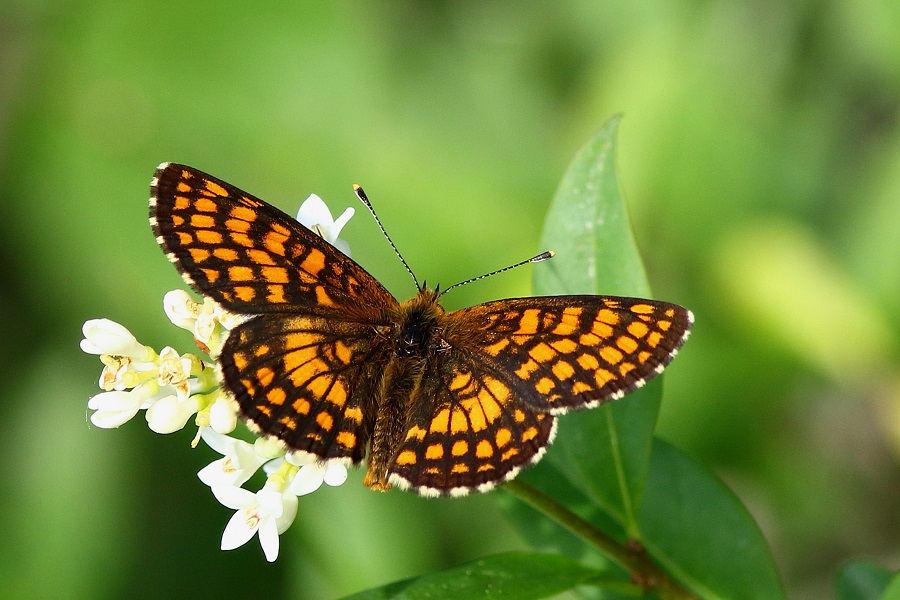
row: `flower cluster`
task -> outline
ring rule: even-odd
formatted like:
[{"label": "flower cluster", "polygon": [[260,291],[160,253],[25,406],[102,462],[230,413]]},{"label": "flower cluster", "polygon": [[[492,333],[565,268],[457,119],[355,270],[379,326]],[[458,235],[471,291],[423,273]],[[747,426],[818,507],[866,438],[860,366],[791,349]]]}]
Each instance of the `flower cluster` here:
[{"label": "flower cluster", "polygon": [[[236,511],[225,528],[221,542],[222,550],[235,549],[258,535],[267,560],[274,561],[279,553],[279,535],[289,528],[296,516],[299,496],[311,493],[324,484],[339,486],[347,479],[346,465],[339,461],[318,461],[306,453],[286,452],[284,446],[269,438],[257,438],[253,443],[230,436],[238,424],[237,405],[218,384],[213,364],[229,331],[249,317],[228,312],[208,298],[198,303],[182,290],[174,290],[165,295],[163,303],[166,314],[175,325],[192,332],[196,345],[208,358],[189,353],[181,354],[169,346],[159,351],[142,344],[124,326],[107,319],[93,319],[84,323],[81,350],[98,356],[104,365],[99,382],[102,392],[89,399],[90,420],[97,427],[114,428],[126,423],[143,410],[150,429],[163,435],[183,429],[192,417],[198,430],[192,445],[196,446],[201,439],[223,457],[201,469],[198,475],[220,503]],[[350,207],[335,221],[325,204],[317,195],[311,195],[301,206],[296,219],[349,256],[349,245],[337,236],[354,212]],[[256,493],[242,487],[261,467],[267,476],[264,486]]]}]

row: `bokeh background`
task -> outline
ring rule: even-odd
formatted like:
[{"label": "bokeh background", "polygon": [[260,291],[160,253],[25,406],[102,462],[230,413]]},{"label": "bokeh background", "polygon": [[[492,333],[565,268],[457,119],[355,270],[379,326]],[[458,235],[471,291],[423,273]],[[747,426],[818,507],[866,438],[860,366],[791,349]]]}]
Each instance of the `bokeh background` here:
[{"label": "bokeh background", "polygon": [[[432,502],[401,493],[375,494],[352,482],[305,497],[276,564],[266,564],[256,541],[226,554],[217,545],[230,511],[217,503],[195,473],[216,456],[208,449],[189,450],[193,430],[163,437],[150,432],[141,417],[117,430],[97,430],[87,421],[86,401],[96,390],[99,361],[78,351],[82,321],[103,315],[125,324],[145,343],[191,351],[190,337],[167,323],[160,299],[182,282],[155,244],[146,220],[149,179],[159,161],[183,162],[213,173],[293,213],[309,192],[319,193],[337,212],[354,203],[350,185],[361,182],[419,278],[445,285],[524,259],[536,251],[543,215],[570,157],[609,117],[621,112],[619,175],[656,296],[685,304],[697,313],[696,332],[668,373],[659,434],[719,473],[745,501],[770,541],[791,597],[827,598],[835,568],[852,557],[900,568],[900,68],[900,4],[890,0],[602,2],[301,2],[284,5],[210,2],[8,1],[0,3],[0,366],[3,388],[0,427],[0,594],[9,597],[331,597],[523,545],[489,496]],[[414,292],[408,277],[367,215],[360,211],[344,231],[357,259],[401,298]],[[529,291],[530,267],[457,290],[445,299],[450,308]]]}]

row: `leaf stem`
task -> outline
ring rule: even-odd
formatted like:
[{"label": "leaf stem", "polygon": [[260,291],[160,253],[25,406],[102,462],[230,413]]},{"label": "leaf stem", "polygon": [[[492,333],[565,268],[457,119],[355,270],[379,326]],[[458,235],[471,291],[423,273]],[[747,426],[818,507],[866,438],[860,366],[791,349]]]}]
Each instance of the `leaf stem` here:
[{"label": "leaf stem", "polygon": [[684,588],[654,562],[639,543],[622,544],[614,538],[585,520],[551,497],[520,479],[516,479],[506,483],[502,488],[539,511],[589,543],[631,574],[632,581],[648,592],[654,592],[663,600],[697,600],[697,597]]}]

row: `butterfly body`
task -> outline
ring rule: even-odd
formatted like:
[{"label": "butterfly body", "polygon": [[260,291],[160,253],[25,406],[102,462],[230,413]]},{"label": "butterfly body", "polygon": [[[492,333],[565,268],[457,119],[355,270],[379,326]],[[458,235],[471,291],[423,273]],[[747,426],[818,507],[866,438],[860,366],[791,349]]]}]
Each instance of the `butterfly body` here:
[{"label": "butterfly body", "polygon": [[539,459],[555,435],[556,415],[617,399],[662,371],[687,336],[693,315],[677,305],[643,299],[588,295],[505,299],[447,313],[439,303],[439,292],[423,288],[410,300],[400,303],[359,265],[280,210],[220,180],[183,165],[162,164],[152,184],[151,223],[162,247],[190,285],[234,313],[253,315],[229,333],[218,359],[220,381],[253,429],[283,442],[292,451],[310,454],[317,459],[360,463],[369,455],[365,484],[380,491],[396,486],[430,496],[486,491]]}]

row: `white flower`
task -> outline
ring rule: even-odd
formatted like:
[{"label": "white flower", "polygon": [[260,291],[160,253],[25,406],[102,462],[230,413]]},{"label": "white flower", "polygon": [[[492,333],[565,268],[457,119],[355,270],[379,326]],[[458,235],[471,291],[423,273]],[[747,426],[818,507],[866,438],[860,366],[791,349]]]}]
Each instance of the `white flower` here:
[{"label": "white flower", "polygon": [[347,256],[351,255],[349,245],[346,241],[339,239],[340,232],[355,212],[354,208],[348,207],[335,221],[327,206],[321,198],[315,194],[311,194],[300,206],[297,216],[298,221],[337,248]]},{"label": "white flower", "polygon": [[94,425],[101,428],[116,428],[133,418],[141,408],[149,408],[156,400],[156,395],[160,394],[160,386],[154,381],[150,381],[132,390],[128,391],[119,390],[103,392],[92,397],[88,403],[88,409],[96,411],[90,418]]},{"label": "white flower", "polygon": [[223,333],[222,329],[229,330],[246,320],[246,316],[233,314],[224,309],[210,298],[205,296],[202,303],[194,300],[183,289],[169,291],[164,297],[163,305],[166,313],[172,323],[191,332],[198,346],[212,357],[217,356],[223,342]]},{"label": "white flower", "polygon": [[285,458],[289,462],[300,467],[287,489],[298,496],[314,492],[321,486],[323,482],[332,487],[340,486],[348,479],[348,473],[345,464],[337,459],[323,462],[310,454],[303,452],[288,454]]},{"label": "white flower", "polygon": [[214,495],[224,506],[237,510],[226,526],[221,541],[221,550],[230,550],[245,544],[258,532],[260,542],[267,560],[272,563],[276,560],[279,550],[279,535],[288,529],[296,516],[298,500],[294,494],[280,491],[267,483],[265,487],[255,494],[242,488],[231,486],[216,486],[212,488]]},{"label": "white flower", "polygon": [[157,433],[166,434],[181,430],[186,425],[188,420],[202,408],[198,396],[190,396],[183,399],[178,395],[169,395],[158,400],[147,408],[145,416],[150,429]]},{"label": "white flower", "polygon": [[265,463],[271,459],[267,457],[262,457],[257,454],[254,444],[250,443],[218,433],[209,428],[203,428],[201,432],[202,439],[213,449],[224,457],[209,464],[199,472],[198,476],[203,483],[211,487],[226,486],[240,486],[245,482]]},{"label": "white flower", "polygon": [[209,426],[216,432],[220,434],[226,434],[231,432],[237,427],[238,415],[235,402],[228,398],[224,393],[220,393],[219,397],[211,404],[209,411]]},{"label": "white flower", "polygon": [[142,361],[152,360],[153,356],[152,349],[139,343],[133,335],[123,326],[109,319],[93,319],[85,322],[83,326],[83,333],[85,337],[80,343],[80,347],[85,353],[103,355],[123,356]]}]

